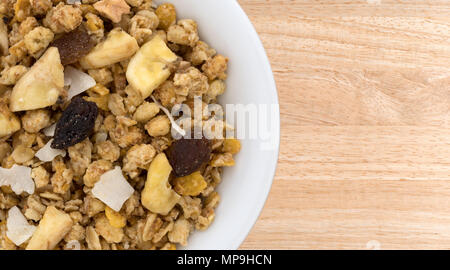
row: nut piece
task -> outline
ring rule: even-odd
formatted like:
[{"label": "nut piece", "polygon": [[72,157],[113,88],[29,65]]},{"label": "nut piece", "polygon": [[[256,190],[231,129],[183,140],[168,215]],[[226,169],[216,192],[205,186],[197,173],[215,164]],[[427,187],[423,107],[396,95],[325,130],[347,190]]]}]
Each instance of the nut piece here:
[{"label": "nut piece", "polygon": [[126,77],[131,86],[140,92],[144,99],[150,96],[154,90],[167,80],[171,73],[167,65],[177,60],[177,56],[168,48],[166,44],[158,34],[151,40],[143,45],[130,61],[126,73]]},{"label": "nut piece", "polygon": [[8,107],[4,101],[0,101],[0,137],[6,136],[11,134],[17,131],[21,128],[21,125],[19,120],[18,117],[13,114],[8,108]]},{"label": "nut piece", "polygon": [[58,38],[53,41],[50,46],[58,48],[61,58],[61,62],[64,66],[70,64],[76,63],[84,56],[88,54],[95,45],[88,33],[87,33],[79,28],[64,34]]},{"label": "nut piece", "polygon": [[142,190],[141,198],[142,204],[150,211],[163,215],[167,215],[181,198],[176,192],[172,190],[168,181],[172,168],[163,152],[155,157],[150,166],[148,172],[147,179],[143,192]]},{"label": "nut piece", "polygon": [[103,0],[94,4],[93,6],[100,14],[109,19],[114,23],[119,23],[121,20],[123,14],[129,14],[130,12],[130,8],[127,3],[123,0]]},{"label": "nut piece", "polygon": [[54,248],[64,237],[71,229],[73,224],[72,220],[69,215],[57,209],[53,206],[48,206],[41,221],[40,222],[38,227],[29,242],[26,248],[28,250],[50,250]]},{"label": "nut piece", "polygon": [[13,89],[10,100],[10,108],[13,112],[38,109],[50,106],[56,103],[63,90],[64,84],[64,76],[63,67],[61,63],[59,53],[57,48],[51,47],[45,53],[31,68],[26,74],[22,76]]},{"label": "nut piece", "polygon": [[120,27],[112,30],[104,41],[96,45],[92,51],[87,55],[80,60],[81,66],[85,69],[92,69],[101,68],[126,60],[136,53],[139,49],[136,39],[131,36],[124,31]]}]

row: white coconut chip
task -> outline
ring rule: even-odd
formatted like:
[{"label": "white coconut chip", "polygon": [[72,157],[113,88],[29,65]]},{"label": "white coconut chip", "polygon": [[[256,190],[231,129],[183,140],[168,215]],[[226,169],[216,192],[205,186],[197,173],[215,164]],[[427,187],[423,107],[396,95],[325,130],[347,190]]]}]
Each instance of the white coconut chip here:
[{"label": "white coconut chip", "polygon": [[94,138],[96,143],[106,142],[105,141],[107,140],[108,136],[109,135],[105,132],[100,132],[96,133],[96,134]]},{"label": "white coconut chip", "polygon": [[67,156],[66,155],[66,151],[64,150],[50,148],[52,147],[50,146],[53,140],[52,138],[46,145],[36,152],[35,156],[44,162],[48,162],[53,161],[53,160],[56,156],[60,155],[63,157]]},{"label": "white coconut chip", "polygon": [[67,242],[65,246],[65,249],[68,250],[81,250],[81,243],[80,245],[79,241],[75,240],[70,240],[72,241]]},{"label": "white coconut chip", "polygon": [[116,165],[115,169],[109,171],[101,175],[100,179],[94,186],[92,190],[92,194],[115,211],[119,212],[124,202],[129,199],[134,192],[133,188],[128,182],[123,175],[120,167]]},{"label": "white coconut chip", "polygon": [[33,234],[36,229],[36,226],[30,225],[26,219],[17,206],[13,206],[8,212],[7,225],[6,223],[7,228],[6,235],[15,245],[19,246],[29,239]]},{"label": "white coconut chip", "polygon": [[153,95],[151,97],[155,104],[157,104],[164,113],[166,114],[170,121],[173,129],[183,136],[187,135],[186,134],[186,131],[177,124],[168,109],[163,106],[155,99]]},{"label": "white coconut chip", "polygon": [[81,0],[67,0],[67,4],[72,5],[77,4],[81,4]]},{"label": "white coconut chip", "polygon": [[13,191],[18,195],[22,194],[24,191],[31,195],[35,190],[35,186],[34,182],[31,177],[31,168],[14,164],[11,169],[0,168],[0,186],[10,186]]},{"label": "white coconut chip", "polygon": [[78,95],[82,93],[96,85],[96,82],[92,77],[85,73],[81,71],[70,66],[67,66],[64,71],[64,77],[65,85],[70,85],[70,87],[68,91],[68,100],[72,99],[73,97]]},{"label": "white coconut chip", "polygon": [[53,137],[55,133],[56,127],[56,123],[44,129],[43,132],[46,136],[51,137]]}]

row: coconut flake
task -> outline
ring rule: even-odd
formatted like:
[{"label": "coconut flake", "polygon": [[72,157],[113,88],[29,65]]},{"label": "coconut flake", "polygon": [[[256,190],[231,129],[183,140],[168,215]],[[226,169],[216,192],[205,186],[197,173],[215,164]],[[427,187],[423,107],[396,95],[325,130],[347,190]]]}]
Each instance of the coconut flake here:
[{"label": "coconut flake", "polygon": [[35,186],[34,182],[31,177],[31,168],[14,164],[11,169],[0,168],[0,186],[10,186],[13,191],[18,195],[22,194],[24,191],[31,195],[35,190]]},{"label": "coconut flake", "polygon": [[47,144],[38,151],[36,152],[35,156],[44,162],[49,162],[53,160],[56,156],[60,155],[63,157],[67,156],[66,155],[66,151],[64,150],[50,148],[52,147],[50,146],[53,140],[52,138]]},{"label": "coconut flake", "polygon": [[186,134],[186,131],[177,124],[168,109],[163,106],[155,99],[153,95],[151,97],[154,102],[159,106],[162,111],[166,114],[170,121],[173,129],[183,136],[187,135]]},{"label": "coconut flake", "polygon": [[95,142],[98,143],[100,143],[106,141],[108,137],[108,134],[105,132],[99,132],[95,135],[94,139],[95,137]]},{"label": "coconut flake", "polygon": [[80,245],[79,241],[75,240],[70,240],[72,241],[67,242],[65,246],[65,249],[68,250],[81,250],[81,243]]},{"label": "coconut flake", "polygon": [[56,123],[48,127],[43,130],[44,134],[49,137],[53,137],[55,133],[56,127]]},{"label": "coconut flake", "polygon": [[67,0],[67,4],[72,5],[77,4],[81,4],[81,0]]},{"label": "coconut flake", "polygon": [[68,66],[67,68],[66,66],[64,73],[64,77],[65,85],[70,85],[70,87],[68,91],[68,98],[69,100],[78,95],[91,88],[96,85],[96,82],[92,77],[85,73],[81,71],[70,66]]},{"label": "coconut flake", "polygon": [[120,167],[116,165],[115,169],[109,171],[101,175],[100,179],[94,186],[92,190],[92,194],[97,198],[117,212],[119,212],[124,202],[129,199],[134,192],[133,188],[128,182],[123,175]]},{"label": "coconut flake", "polygon": [[19,246],[29,239],[33,234],[36,229],[36,227],[28,223],[26,219],[17,206],[13,206],[8,212],[7,224],[7,228],[6,235],[15,245]]}]

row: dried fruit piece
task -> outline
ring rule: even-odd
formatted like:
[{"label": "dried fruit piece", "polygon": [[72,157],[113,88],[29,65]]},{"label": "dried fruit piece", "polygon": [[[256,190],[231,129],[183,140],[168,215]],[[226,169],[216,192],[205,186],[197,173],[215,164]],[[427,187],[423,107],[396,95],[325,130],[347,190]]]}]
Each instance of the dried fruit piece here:
[{"label": "dried fruit piece", "polygon": [[210,143],[206,138],[198,139],[186,139],[182,138],[182,139],[175,141],[169,149],[168,151],[169,161],[173,168],[176,176],[180,177],[189,175],[196,171],[205,163],[209,161],[211,153],[211,148]]},{"label": "dried fruit piece", "polygon": [[128,59],[135,54],[135,53],[139,48],[138,44],[135,38],[131,36],[120,28],[117,28],[110,31],[105,40],[98,44],[96,46],[92,51],[80,60],[81,66],[85,69],[95,69],[105,67]]},{"label": "dried fruit piece", "polygon": [[8,54],[9,44],[8,38],[7,27],[4,23],[3,20],[0,20],[0,55],[6,55]]},{"label": "dried fruit piece", "polygon": [[155,89],[159,87],[162,83],[168,79],[171,73],[168,64],[175,62],[177,60],[177,56],[168,48],[164,40],[157,34],[152,40],[143,45],[130,61],[126,73],[126,77],[130,85],[140,92],[144,99],[150,96]]},{"label": "dried fruit piece", "polygon": [[59,38],[53,41],[49,46],[58,48],[60,54],[61,60],[62,65],[66,65],[75,63],[79,61],[83,57],[88,54],[95,45],[88,33],[79,29],[70,32],[63,35]]},{"label": "dried fruit piece", "polygon": [[82,141],[88,137],[93,130],[98,113],[97,105],[93,102],[86,101],[80,97],[75,97],[65,111],[63,113],[56,126],[55,135],[51,147],[55,149],[65,149]]},{"label": "dried fruit piece", "polygon": [[121,20],[123,14],[129,14],[130,12],[130,8],[127,3],[123,0],[101,0],[103,1],[96,2],[93,6],[101,15],[109,19],[113,22],[118,24]]},{"label": "dried fruit piece", "polygon": [[144,189],[141,194],[141,200],[144,207],[153,212],[158,214],[167,215],[181,198],[171,187],[169,183],[169,178],[172,168],[167,159],[166,154],[162,153],[155,157],[150,166],[148,171],[147,180]]},{"label": "dried fruit piece", "polygon": [[64,77],[63,66],[61,65],[60,56],[57,48],[51,47],[44,54],[31,68],[28,72],[21,77],[14,87],[10,99],[10,108],[13,112],[38,109],[53,105],[57,102],[58,98],[62,95],[64,84]]},{"label": "dried fruit piece", "polygon": [[57,209],[53,206],[48,206],[37,228],[29,242],[26,248],[28,250],[50,250],[54,248],[72,228],[73,222],[69,214]]},{"label": "dried fruit piece", "polygon": [[174,179],[174,190],[179,194],[185,196],[198,196],[207,186],[207,184],[203,177],[199,171],[194,172],[194,173],[187,176],[181,177]]}]

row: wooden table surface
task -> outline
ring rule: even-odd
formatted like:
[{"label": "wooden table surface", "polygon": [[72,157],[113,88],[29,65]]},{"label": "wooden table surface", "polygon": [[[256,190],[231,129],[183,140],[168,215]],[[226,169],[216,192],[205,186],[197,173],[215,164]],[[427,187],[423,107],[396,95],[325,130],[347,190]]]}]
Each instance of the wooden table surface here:
[{"label": "wooden table surface", "polygon": [[407,1],[387,0],[348,1],[338,0],[239,0],[242,6],[256,27],[270,58],[278,89],[281,113],[281,148],[277,172],[269,198],[258,221],[241,248],[254,249],[450,249],[450,28],[450,0],[411,0]]}]

